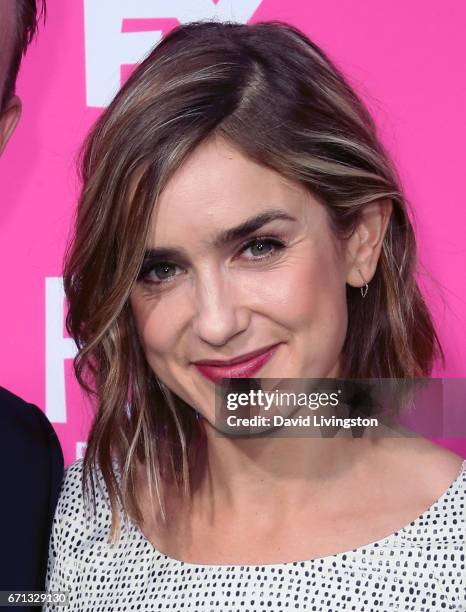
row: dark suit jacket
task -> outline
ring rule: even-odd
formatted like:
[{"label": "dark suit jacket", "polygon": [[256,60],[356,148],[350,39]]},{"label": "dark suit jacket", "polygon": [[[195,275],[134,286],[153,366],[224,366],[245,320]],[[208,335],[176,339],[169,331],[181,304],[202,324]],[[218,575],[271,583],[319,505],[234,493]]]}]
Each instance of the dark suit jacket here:
[{"label": "dark suit jacket", "polygon": [[[50,529],[63,475],[63,455],[56,433],[41,410],[0,387],[0,590],[44,590],[44,586]],[[40,610],[36,607],[30,610]]]}]

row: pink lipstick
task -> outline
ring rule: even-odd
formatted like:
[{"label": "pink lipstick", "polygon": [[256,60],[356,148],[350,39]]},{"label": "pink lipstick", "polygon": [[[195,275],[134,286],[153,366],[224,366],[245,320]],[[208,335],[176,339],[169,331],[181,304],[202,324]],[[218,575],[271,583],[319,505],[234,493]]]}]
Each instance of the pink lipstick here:
[{"label": "pink lipstick", "polygon": [[207,378],[215,382],[224,378],[246,378],[253,377],[269,360],[278,348],[279,344],[263,348],[243,355],[230,360],[204,360],[193,362],[201,374]]}]

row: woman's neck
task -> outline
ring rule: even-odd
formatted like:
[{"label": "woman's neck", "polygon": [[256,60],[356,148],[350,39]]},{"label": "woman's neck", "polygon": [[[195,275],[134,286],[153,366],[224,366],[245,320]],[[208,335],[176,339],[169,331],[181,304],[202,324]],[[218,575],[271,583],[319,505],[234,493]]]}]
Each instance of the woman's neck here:
[{"label": "woman's neck", "polygon": [[207,512],[215,519],[216,509],[220,516],[226,509],[236,513],[251,512],[256,508],[274,515],[281,521],[285,513],[290,513],[304,503],[309,504],[325,495],[328,499],[333,491],[341,491],[342,482],[349,482],[352,474],[359,474],[367,469],[369,456],[374,453],[375,442],[369,439],[348,437],[326,438],[275,438],[271,437],[241,438],[222,437],[206,423],[207,451],[205,471],[193,493],[192,511]]}]

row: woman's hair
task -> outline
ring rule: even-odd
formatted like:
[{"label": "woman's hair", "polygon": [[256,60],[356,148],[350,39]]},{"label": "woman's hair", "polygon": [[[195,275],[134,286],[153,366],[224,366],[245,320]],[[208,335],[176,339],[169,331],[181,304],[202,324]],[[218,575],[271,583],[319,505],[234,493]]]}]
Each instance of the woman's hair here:
[{"label": "woman's hair", "polygon": [[374,201],[391,200],[393,207],[377,268],[365,300],[358,289],[347,285],[348,328],[342,356],[342,378],[404,378],[428,376],[435,358],[444,356],[430,316],[415,280],[416,251],[414,234],[397,176],[380,142],[368,111],[327,56],[299,30],[277,21],[252,25],[209,22],[187,24],[174,29],[140,64],[96,124],[84,145],[82,168],[83,187],[78,207],[74,238],[67,254],[63,283],[70,306],[66,326],[79,347],[74,369],[81,385],[97,399],[97,409],[84,461],[84,491],[95,493],[94,469],[99,468],[112,503],[112,535],[119,533],[119,509],[139,523],[142,519],[138,493],[141,466],[151,499],[155,495],[163,516],[165,484],[171,483],[189,496],[192,465],[199,466],[206,441],[194,411],[166,388],[149,367],[141,346],[128,300],[142,265],[153,207],[170,178],[199,144],[215,134],[232,144],[247,157],[304,186],[323,203],[336,235],[343,240],[353,233],[365,207]]}]

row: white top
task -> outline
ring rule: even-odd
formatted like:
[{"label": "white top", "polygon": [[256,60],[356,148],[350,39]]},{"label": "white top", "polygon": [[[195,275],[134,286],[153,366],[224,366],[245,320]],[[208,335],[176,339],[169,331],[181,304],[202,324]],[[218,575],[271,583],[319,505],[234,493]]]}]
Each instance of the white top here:
[{"label": "white top", "polygon": [[249,612],[312,611],[401,612],[466,611],[466,459],[459,475],[443,495],[414,521],[387,537],[356,549],[313,560],[264,565],[206,565],[181,562],[157,551],[137,527],[130,522],[123,528],[121,540],[114,546],[107,543],[110,513],[104,494],[98,493],[96,514],[91,523],[86,522],[81,491],[82,460],[68,468],[56,511],[51,539],[47,581],[48,591],[70,591],[69,607],[44,606],[44,610],[64,610],[101,612],[140,610],[183,612]]}]

